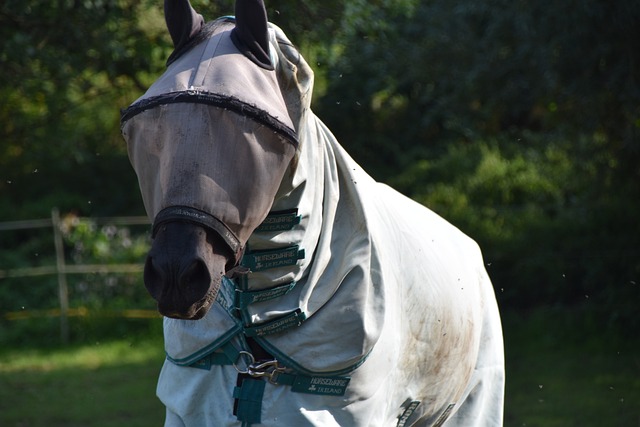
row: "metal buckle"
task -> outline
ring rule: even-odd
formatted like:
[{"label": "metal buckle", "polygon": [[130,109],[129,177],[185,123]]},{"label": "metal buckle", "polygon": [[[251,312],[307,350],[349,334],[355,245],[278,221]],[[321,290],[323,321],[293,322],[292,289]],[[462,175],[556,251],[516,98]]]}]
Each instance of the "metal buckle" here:
[{"label": "metal buckle", "polygon": [[267,378],[271,384],[277,384],[277,379],[280,373],[284,373],[286,368],[280,365],[276,359],[270,361],[256,362],[255,358],[252,353],[245,351],[239,351],[238,358],[245,355],[248,359],[247,368],[244,370],[240,369],[234,362],[233,366],[239,374],[249,375],[254,378]]},{"label": "metal buckle", "polygon": [[269,382],[273,384],[277,384],[277,379],[279,374],[284,372],[286,368],[279,365],[278,361],[274,359],[274,360],[251,365],[248,369],[248,374],[255,378],[259,378],[263,377],[268,378]]}]

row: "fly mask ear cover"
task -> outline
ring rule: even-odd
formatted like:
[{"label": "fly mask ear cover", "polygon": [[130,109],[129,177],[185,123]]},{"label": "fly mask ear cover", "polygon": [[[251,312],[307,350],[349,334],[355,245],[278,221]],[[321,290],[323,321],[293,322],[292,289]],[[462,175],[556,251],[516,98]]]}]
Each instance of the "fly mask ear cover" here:
[{"label": "fly mask ear cover", "polygon": [[[215,230],[224,238],[237,259],[240,252],[237,245],[244,246],[253,231],[267,215],[279,186],[297,148],[296,135],[274,72],[259,67],[239,52],[230,39],[230,28],[223,26],[219,32],[179,57],[144,95],[123,113],[123,135],[128,144],[129,156],[138,178],[147,213],[153,219],[163,221],[179,216],[190,222],[221,225]],[[170,210],[160,214],[164,209],[173,207],[189,208],[181,211]]]},{"label": "fly mask ear cover", "polygon": [[236,0],[236,27],[231,34],[231,38],[238,49],[253,62],[257,65],[268,70],[273,70],[274,68],[269,55],[269,44],[268,25],[267,14],[263,0]]}]

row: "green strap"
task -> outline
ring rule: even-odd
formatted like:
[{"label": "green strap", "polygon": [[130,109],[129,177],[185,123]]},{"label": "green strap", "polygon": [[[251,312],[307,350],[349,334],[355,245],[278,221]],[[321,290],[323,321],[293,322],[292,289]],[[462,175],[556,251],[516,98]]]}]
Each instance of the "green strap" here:
[{"label": "green strap", "polygon": [[294,226],[300,223],[301,217],[298,213],[298,209],[291,209],[291,210],[271,212],[263,222],[261,225],[256,228],[255,232],[264,232],[287,231],[293,229]]},{"label": "green strap", "polygon": [[263,397],[266,381],[249,378],[243,378],[241,385],[234,388],[233,396],[237,401],[237,405],[234,414],[243,425],[258,424],[261,422],[261,413]]},{"label": "green strap", "polygon": [[248,337],[259,337],[282,332],[293,327],[300,326],[306,318],[306,315],[299,309],[286,315],[264,323],[245,327],[244,330],[244,334]]},{"label": "green strap", "polygon": [[313,376],[291,373],[277,373],[269,380],[275,384],[291,386],[293,392],[317,395],[342,396],[346,393],[346,390],[351,379],[350,377],[330,376]]},{"label": "green strap", "polygon": [[441,427],[448,418],[456,404],[451,402],[437,420],[433,426],[434,427]]},{"label": "green strap", "polygon": [[415,411],[417,409],[421,402],[419,401],[413,401],[409,403],[409,404],[405,409],[403,413],[398,420],[397,427],[404,427],[411,416]]},{"label": "green strap", "polygon": [[291,266],[295,265],[297,261],[305,258],[305,250],[300,250],[297,245],[281,249],[253,251],[245,254],[242,259],[241,265],[248,268],[253,272],[257,272],[275,268]]},{"label": "green strap", "polygon": [[287,284],[263,290],[249,291],[236,289],[235,296],[235,307],[242,310],[246,309],[251,304],[272,300],[283,296],[289,293],[295,286],[297,282],[293,281]]},{"label": "green strap", "polygon": [[205,370],[210,370],[212,366],[221,366],[234,364],[238,359],[240,353],[229,341],[220,348],[221,352],[217,351],[209,354],[193,363],[187,366]]}]

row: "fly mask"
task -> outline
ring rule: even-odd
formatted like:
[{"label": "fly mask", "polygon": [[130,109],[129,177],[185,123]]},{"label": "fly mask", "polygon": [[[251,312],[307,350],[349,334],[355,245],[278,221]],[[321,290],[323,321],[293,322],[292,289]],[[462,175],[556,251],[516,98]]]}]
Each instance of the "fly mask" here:
[{"label": "fly mask", "polygon": [[[144,283],[157,303],[161,314],[173,318],[198,319],[205,315],[216,297],[224,274],[239,263],[246,242],[268,213],[282,181],[295,155],[298,142],[273,66],[265,61],[264,46],[269,46],[267,26],[257,31],[254,23],[251,31],[243,30],[244,21],[253,21],[238,15],[236,25],[228,18],[202,26],[186,48],[176,45],[175,57],[166,71],[143,96],[123,112],[122,133],[128,145],[129,157],[138,177],[145,208],[153,222],[153,243],[145,264]],[[166,19],[172,35],[192,32],[198,16],[187,2],[166,2],[182,9],[178,20]],[[258,41],[251,39],[256,33],[263,38]]]}]

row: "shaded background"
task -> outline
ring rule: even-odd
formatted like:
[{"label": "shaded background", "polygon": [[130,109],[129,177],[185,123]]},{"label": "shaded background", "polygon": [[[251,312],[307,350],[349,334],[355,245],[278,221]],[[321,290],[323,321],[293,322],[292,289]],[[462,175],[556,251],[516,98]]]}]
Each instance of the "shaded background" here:
[{"label": "shaded background", "polygon": [[[640,287],[640,3],[634,0],[532,1],[364,0],[267,0],[270,20],[283,28],[317,73],[313,109],[360,164],[374,176],[439,213],[479,242],[503,313],[508,369],[506,425],[640,426],[640,344],[638,340]],[[146,227],[107,224],[105,217],[145,215],[119,129],[119,110],[138,98],[162,71],[171,48],[159,1],[140,0],[32,1],[5,0],[0,6],[0,222],[50,217],[53,207],[62,212],[65,256],[77,263],[140,263],[149,241]],[[158,319],[128,319],[112,314],[131,309],[154,309],[136,274],[86,274],[69,279],[71,306],[96,314],[71,319],[71,346],[136,337],[159,337]],[[2,382],[2,351],[60,350],[57,320],[46,316],[18,319],[12,313],[24,311],[42,312],[58,306],[55,276],[0,279],[0,386]],[[50,230],[0,231],[0,271],[55,263]],[[206,19],[233,13],[233,1],[192,1]],[[7,425],[40,425],[18,411]],[[5,374],[27,372],[27,368],[4,369]],[[26,387],[15,378],[5,376],[9,384]]]}]

